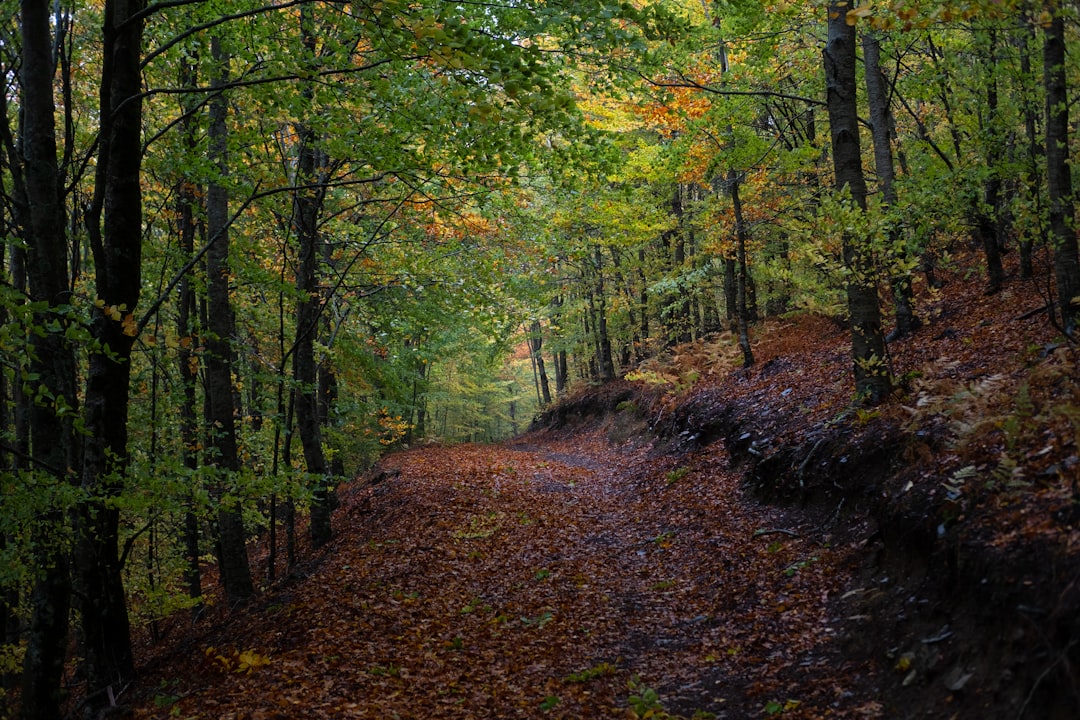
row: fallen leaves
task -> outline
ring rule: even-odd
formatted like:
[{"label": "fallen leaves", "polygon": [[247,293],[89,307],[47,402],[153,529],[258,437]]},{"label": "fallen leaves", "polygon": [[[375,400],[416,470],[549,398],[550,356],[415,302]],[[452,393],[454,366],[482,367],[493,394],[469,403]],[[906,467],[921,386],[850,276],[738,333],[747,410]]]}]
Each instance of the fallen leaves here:
[{"label": "fallen leaves", "polygon": [[[528,436],[505,446],[429,447],[389,457],[376,482],[344,486],[337,536],[330,551],[295,580],[271,591],[261,609],[249,609],[208,632],[200,647],[237,648],[194,657],[180,649],[143,676],[156,691],[135,712],[136,717],[517,718],[721,717],[880,718],[895,710],[880,688],[949,671],[941,688],[970,695],[981,679],[959,661],[945,666],[922,635],[890,655],[848,654],[845,649],[889,630],[882,608],[916,614],[923,605],[919,588],[886,578],[853,577],[855,555],[872,556],[866,535],[823,532],[823,522],[748,500],[721,444],[684,443],[677,458],[642,442],[612,447],[598,422],[593,431]],[[678,400],[668,387],[656,391],[655,411],[696,429],[736,392],[748,417],[745,444],[764,459],[803,440],[806,451],[786,478],[800,491],[825,460],[842,463],[812,432],[841,425],[870,438],[888,420],[913,423],[911,474],[896,479],[897,498],[954,504],[965,512],[949,520],[1003,555],[1034,541],[1080,544],[1068,516],[1079,423],[1066,412],[1080,396],[1071,366],[1052,354],[1021,396],[1013,367],[1033,357],[1016,324],[983,322],[993,310],[978,291],[926,307],[923,335],[894,347],[897,375],[911,377],[909,397],[870,413],[849,406],[847,334],[825,317],[803,317],[755,351],[761,365],[717,384],[703,384]],[[1031,426],[981,422],[989,415],[1006,419],[1014,398],[1026,399]],[[607,408],[626,402],[626,386],[591,389]],[[678,382],[695,372],[695,352],[678,355]],[[1062,506],[1061,518],[1045,509],[1052,500]]]},{"label": "fallen leaves", "polygon": [[[789,704],[784,677],[829,640],[827,600],[840,585],[839,554],[786,534],[773,545],[753,537],[754,529],[789,524],[776,513],[741,501],[736,476],[710,455],[682,458],[678,466],[642,447],[611,448],[601,436],[579,435],[572,439],[532,438],[536,446],[429,448],[394,456],[395,472],[378,484],[343,488],[342,522],[334,548],[306,578],[283,589],[264,612],[238,616],[205,651],[214,672],[187,673],[181,660],[173,669],[170,711],[180,717],[279,717],[302,711],[305,717],[387,718],[630,717],[690,717],[694,711],[717,713],[740,707],[739,678],[752,676],[763,692],[784,698],[785,717],[810,717],[827,709],[807,690]],[[702,678],[733,678],[722,696],[707,692]],[[162,709],[149,703],[136,716],[155,717]],[[766,700],[744,699],[758,713]],[[246,649],[218,650],[241,639]]]}]

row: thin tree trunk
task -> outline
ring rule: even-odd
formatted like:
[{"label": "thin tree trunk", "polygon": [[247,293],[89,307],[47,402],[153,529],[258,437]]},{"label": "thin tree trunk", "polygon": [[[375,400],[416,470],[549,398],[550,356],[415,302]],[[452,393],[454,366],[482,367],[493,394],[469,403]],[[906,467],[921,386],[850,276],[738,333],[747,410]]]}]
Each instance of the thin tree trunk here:
[{"label": "thin tree trunk", "polygon": [[612,353],[612,347],[608,331],[606,293],[603,271],[602,254],[598,243],[594,248],[594,259],[596,274],[596,298],[595,313],[597,348],[597,359],[599,375],[602,382],[607,382],[615,379],[615,374]]},{"label": "thin tree trunk", "polygon": [[[206,353],[206,390],[209,408],[208,428],[211,459],[221,473],[216,481],[219,561],[222,583],[229,603],[242,603],[254,595],[239,496],[230,491],[240,469],[235,422],[235,395],[232,383],[234,352],[235,322],[230,297],[228,191],[221,181],[214,181],[207,189],[207,229],[211,240],[207,255],[207,334],[205,339]],[[227,176],[228,108],[224,94],[219,94],[210,102],[209,151],[211,160],[222,177]],[[227,57],[221,46],[220,38],[214,36],[211,41],[211,53],[215,62],[224,69]],[[212,80],[212,86],[221,86],[226,80],[223,72]]]},{"label": "thin tree trunk", "polygon": [[724,257],[724,281],[723,286],[725,302],[725,312],[726,318],[731,326],[735,327],[737,323],[738,312],[737,293],[737,256],[733,254],[729,254]]},{"label": "thin tree trunk", "polygon": [[[286,528],[286,558],[287,566],[290,570],[296,566],[298,559],[296,536],[296,506],[294,497],[291,495],[286,498],[284,512],[284,521]],[[292,446],[295,402],[295,389],[290,389],[284,424],[284,444],[282,452],[282,464],[287,470],[292,468]]]},{"label": "thin tree trunk", "polygon": [[738,172],[733,169],[728,174],[729,191],[732,199],[735,221],[736,249],[737,264],[736,293],[738,342],[743,355],[743,368],[750,368],[754,362],[753,352],[749,340],[748,328],[747,289],[747,264],[746,251],[747,235],[738,188],[740,179]]},{"label": "thin tree trunk", "polygon": [[[196,472],[198,465],[197,376],[195,349],[198,345],[196,330],[196,298],[189,273],[185,274],[178,285],[177,336],[180,340],[177,354],[178,374],[182,391],[182,399],[179,410],[179,423],[182,459],[190,484],[185,502],[184,525],[185,568],[184,573],[190,598],[197,599],[202,597],[202,583],[200,567],[199,526],[196,505]],[[185,260],[192,257],[197,229],[195,216],[199,203],[196,191],[191,179],[182,176],[176,186],[178,232],[181,254]],[[185,115],[182,125],[185,151],[194,154],[197,150],[196,121],[191,115],[191,101],[181,102],[181,110]],[[196,80],[196,66],[193,59],[181,64],[178,78],[180,87],[194,87]],[[201,602],[192,608],[193,617],[197,617],[203,608]]]},{"label": "thin tree trunk", "polygon": [[630,330],[630,337],[620,344],[620,367],[628,368],[636,358],[636,354],[640,351],[642,344],[642,339],[639,333],[639,326],[635,304],[634,290],[630,281],[621,270],[620,254],[614,246],[608,249],[615,269],[616,277],[627,305],[628,323]]},{"label": "thin tree trunk", "polygon": [[638,278],[640,290],[638,300],[638,304],[640,315],[640,327],[639,334],[642,342],[636,349],[635,359],[639,361],[644,359],[646,352],[646,346],[650,339],[649,308],[649,296],[647,279],[644,267],[646,256],[644,247],[638,250]]},{"label": "thin tree trunk", "polygon": [[552,354],[552,363],[554,368],[556,397],[562,397],[566,391],[568,378],[565,352],[561,347],[563,340],[561,330],[557,329],[563,320],[562,313],[563,299],[561,295],[556,295],[552,301],[551,321],[553,340],[560,347]]},{"label": "thin tree trunk", "polygon": [[[319,330],[322,306],[318,283],[321,257],[318,223],[324,192],[319,185],[319,175],[324,163],[313,131],[302,122],[295,125],[298,143],[296,190],[293,196],[292,226],[298,240],[298,263],[295,280],[298,299],[296,335],[294,346],[294,378],[296,382],[296,420],[308,474],[315,479],[310,516],[309,533],[314,548],[323,547],[331,538],[331,479],[323,447],[317,395],[318,366],[314,352],[314,343]],[[317,64],[312,8],[306,4],[300,8],[301,37],[305,50],[305,61],[313,67]],[[301,95],[309,105],[315,95],[311,83],[305,83]]]},{"label": "thin tree trunk", "polygon": [[539,320],[532,320],[528,340],[532,357],[534,361],[540,393],[541,406],[549,405],[552,401],[548,378],[541,350],[543,342],[542,329]]},{"label": "thin tree trunk", "polygon": [[1065,22],[1060,3],[1051,4],[1053,12],[1052,22],[1045,28],[1044,63],[1046,98],[1046,138],[1047,180],[1050,210],[1049,217],[1050,236],[1054,249],[1054,269],[1059,308],[1063,330],[1071,335],[1080,316],[1080,260],[1076,235],[1072,228],[1075,216],[1075,201],[1073,195],[1068,145],[1069,117],[1066,54]]},{"label": "thin tree trunk", "polygon": [[[887,210],[896,206],[898,199],[895,183],[895,173],[892,148],[894,121],[886,88],[886,81],[880,65],[880,40],[875,30],[863,30],[863,40],[865,79],[872,131],[876,175],[882,198],[882,207]],[[897,326],[887,339],[896,340],[910,333],[922,324],[914,314],[912,300],[912,282],[910,273],[905,271],[890,278]],[[893,252],[899,256],[902,264],[907,265],[906,253],[901,244],[901,232],[895,223],[889,230],[890,244]]]},{"label": "thin tree trunk", "polygon": [[1004,140],[998,127],[997,40],[996,32],[990,29],[988,39],[990,60],[986,90],[985,113],[982,119],[984,134],[988,136],[986,161],[990,174],[984,183],[982,204],[974,209],[977,229],[986,259],[988,280],[985,292],[991,294],[998,292],[1004,282],[1004,272],[1000,250],[1005,232],[1002,213],[1000,165],[1002,161]]},{"label": "thin tree trunk", "polygon": [[[839,0],[832,0],[828,7],[828,39],[824,53],[828,111],[837,191],[849,191],[852,200],[860,210],[865,211],[867,190],[862,168],[857,109],[856,52],[856,29],[846,21],[850,3]],[[891,390],[891,379],[886,359],[872,258],[864,246],[865,238],[856,238],[845,232],[843,239],[843,259],[849,275],[847,282],[847,299],[852,338],[853,369],[857,394],[870,402],[879,402]]]},{"label": "thin tree trunk", "polygon": [[[19,643],[19,635],[17,610],[19,606],[19,590],[14,584],[0,583],[0,645],[15,645]],[[8,438],[13,436],[9,398],[9,385],[6,373],[0,373],[0,437]],[[6,666],[0,676],[0,718],[10,715],[7,699],[15,689],[19,678]],[[7,473],[15,470],[14,455],[5,448],[0,448],[0,472]],[[6,247],[0,246],[0,278],[7,282]],[[0,553],[4,553],[7,549],[9,538],[9,530],[0,530]],[[6,307],[0,307],[0,327],[4,327],[9,321],[9,314]],[[0,227],[5,227],[7,219],[4,212],[0,208]],[[7,188],[3,186],[3,179],[0,179],[0,193],[7,193]],[[0,103],[0,112],[4,109]],[[0,74],[4,70],[0,66]]]},{"label": "thin tree trunk", "polygon": [[[679,209],[679,226],[675,233],[673,261],[674,271],[679,277],[686,273],[686,234],[687,230],[683,223],[687,212],[687,192],[685,184],[679,184],[677,188],[678,200],[676,205]],[[690,305],[686,290],[678,293],[676,301],[678,309],[674,316],[677,320],[677,331],[675,335],[676,342],[683,343],[691,341],[692,337],[691,330],[693,323],[690,314]]]},{"label": "thin tree trunk", "polygon": [[[1042,177],[1041,168],[1044,162],[1044,153],[1037,130],[1039,109],[1036,97],[1037,85],[1031,62],[1031,46],[1036,39],[1035,25],[1026,14],[1020,18],[1020,30],[1016,40],[1019,50],[1021,77],[1021,86],[1025,133],[1027,143],[1028,181],[1020,183],[1028,197],[1031,206],[1035,208],[1039,229],[1039,238],[1044,246],[1047,239],[1043,222]],[[1033,239],[1025,233],[1019,242],[1020,256],[1020,278],[1031,279],[1034,275],[1032,254],[1033,248]]]}]

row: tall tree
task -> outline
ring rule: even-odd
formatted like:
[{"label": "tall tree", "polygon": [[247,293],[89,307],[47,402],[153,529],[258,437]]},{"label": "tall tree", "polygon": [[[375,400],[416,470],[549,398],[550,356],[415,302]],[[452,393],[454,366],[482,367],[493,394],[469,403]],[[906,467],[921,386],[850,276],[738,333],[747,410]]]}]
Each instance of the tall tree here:
[{"label": "tall tree", "polygon": [[[836,188],[839,193],[847,192],[858,211],[865,213],[867,206],[867,188],[863,173],[858,124],[856,54],[856,16],[850,2],[834,0],[828,5],[828,36],[824,54],[827,100]],[[843,259],[847,274],[846,282],[847,304],[852,337],[852,351],[856,393],[872,403],[883,399],[891,389],[891,376],[886,362],[884,336],[882,332],[872,257],[867,247],[868,238],[855,237],[845,229],[843,237]]]},{"label": "tall tree", "polygon": [[[879,33],[873,29],[866,29],[862,36],[866,84],[872,134],[874,163],[883,211],[895,210],[898,200],[892,144],[895,133],[895,125],[885,77],[880,62],[881,51]],[[897,222],[890,219],[889,240],[889,249],[897,258],[900,270],[893,273],[890,282],[893,294],[896,326],[888,338],[895,339],[905,336],[919,327],[922,322],[915,316],[912,304],[912,280],[909,272]]]},{"label": "tall tree", "polygon": [[1054,269],[1059,308],[1063,329],[1070,335],[1074,332],[1080,313],[1080,259],[1077,240],[1073,225],[1075,218],[1075,202],[1072,185],[1068,143],[1069,111],[1066,58],[1065,8],[1060,2],[1050,2],[1049,7],[1052,14],[1050,22],[1044,26],[1044,80],[1046,95],[1046,116],[1045,125],[1048,199],[1050,207],[1049,220],[1050,237],[1054,248]]},{"label": "tall tree", "polygon": [[79,516],[77,544],[77,584],[91,706],[110,704],[106,689],[117,692],[135,673],[119,549],[120,511],[114,501],[123,491],[128,465],[128,416],[132,350],[136,332],[133,312],[140,295],[142,271],[142,78],[141,73],[143,18],[142,0],[109,0],[105,3],[102,32],[102,71],[100,89],[100,122],[94,196],[87,220],[98,297],[91,328],[99,351],[90,354],[86,377],[82,485],[87,497]]},{"label": "tall tree", "polygon": [[[326,177],[320,177],[327,163],[325,154],[317,145],[318,140],[307,119],[300,119],[295,125],[297,153],[295,188],[293,195],[292,228],[298,242],[298,259],[295,280],[297,296],[296,325],[296,338],[293,349],[294,373],[296,388],[295,404],[297,427],[303,449],[307,471],[315,482],[309,530],[313,546],[320,547],[331,539],[332,480],[324,451],[319,408],[318,363],[315,356],[315,341],[322,326],[320,319],[324,299],[319,291],[319,265],[323,256],[320,244],[319,217],[326,189]],[[318,63],[313,12],[309,4],[300,8],[300,30],[304,59],[311,72],[316,72]],[[305,82],[301,95],[309,112],[314,96],[312,82]]]},{"label": "tall tree", "polygon": [[254,594],[242,517],[241,499],[234,484],[241,468],[236,429],[236,407],[232,373],[234,358],[235,318],[231,298],[229,191],[226,185],[228,174],[228,104],[226,94],[228,55],[219,36],[215,35],[211,41],[211,58],[217,68],[212,84],[216,92],[209,106],[209,155],[218,175],[207,189],[206,208],[208,240],[207,265],[206,386],[210,461],[219,471],[215,481],[219,504],[217,513],[220,572],[224,589],[229,600],[235,603],[243,602]]},{"label": "tall tree", "polygon": [[[182,465],[186,470],[190,485],[184,504],[184,539],[186,567],[185,573],[189,597],[193,599],[202,597],[202,579],[200,565],[199,519],[197,511],[196,490],[199,439],[197,405],[197,358],[195,350],[198,345],[196,294],[190,272],[185,272],[178,285],[176,331],[178,339],[176,361],[182,396],[179,409],[180,452]],[[176,203],[176,231],[179,241],[180,256],[185,264],[192,260],[198,227],[196,217],[201,208],[195,178],[186,173],[177,180],[175,191]],[[195,158],[198,151],[198,126],[196,112],[199,105],[188,95],[180,103],[183,150],[188,157]],[[197,76],[197,57],[181,59],[177,82],[181,88],[194,88]]]},{"label": "tall tree", "polygon": [[[72,422],[76,399],[76,372],[74,352],[65,339],[63,327],[68,321],[62,309],[71,302],[67,259],[69,255],[57,154],[55,122],[53,40],[49,0],[23,0],[20,4],[22,59],[20,71],[21,105],[21,157],[13,167],[26,191],[21,200],[26,208],[24,236],[27,246],[27,275],[30,299],[39,307],[32,321],[41,330],[30,334],[30,356],[25,379],[35,385],[29,412],[31,470],[58,485],[73,482],[78,460]],[[61,507],[46,508],[43,526],[53,531],[39,532],[34,544],[38,574],[30,600],[31,619],[28,629],[22,688],[22,718],[44,720],[61,717],[61,680],[67,649],[71,583],[68,550],[62,536],[67,515]]]},{"label": "tall tree", "polygon": [[974,211],[975,227],[983,248],[988,278],[986,292],[992,295],[1000,290],[1005,278],[1001,255],[1007,230],[1002,195],[1002,166],[1006,142],[999,117],[999,53],[997,29],[992,25],[981,32],[975,32],[979,45],[984,45],[988,60],[984,77],[985,87],[984,112],[980,112],[980,121],[986,141],[986,165],[989,174],[983,183],[981,201],[976,198]]},{"label": "tall tree", "polygon": [[539,391],[541,405],[545,406],[551,403],[551,397],[550,386],[542,354],[543,334],[539,319],[533,319],[530,324],[528,336],[528,342]]},{"label": "tall tree", "polygon": [[748,237],[739,190],[740,176],[737,170],[731,169],[728,174],[728,189],[731,197],[735,222],[734,232],[736,247],[735,297],[736,309],[736,323],[738,340],[743,359],[743,367],[747,368],[753,366],[754,358],[749,339],[749,311],[747,305],[747,253],[746,249]]}]

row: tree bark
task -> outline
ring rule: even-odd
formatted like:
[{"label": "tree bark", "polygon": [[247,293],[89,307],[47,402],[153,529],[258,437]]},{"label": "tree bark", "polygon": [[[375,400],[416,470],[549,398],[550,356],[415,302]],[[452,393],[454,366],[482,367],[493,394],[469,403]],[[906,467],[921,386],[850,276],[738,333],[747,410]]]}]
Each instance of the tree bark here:
[{"label": "tree bark", "polygon": [[[318,222],[324,192],[321,188],[318,175],[322,166],[314,132],[302,122],[295,125],[298,142],[297,172],[293,200],[292,224],[298,243],[298,264],[295,280],[297,293],[296,328],[297,336],[294,345],[294,378],[296,382],[296,420],[308,474],[314,478],[314,484],[309,530],[312,545],[317,549],[328,543],[332,536],[330,488],[331,480],[323,445],[317,393],[318,367],[314,351],[314,343],[319,330],[322,300],[319,290],[319,265],[321,258]],[[315,65],[315,39],[310,5],[302,5],[300,12],[301,34],[308,65]],[[310,104],[314,95],[309,83],[301,90],[305,101]]]},{"label": "tree bark", "polygon": [[738,172],[733,169],[728,174],[729,191],[732,199],[735,221],[736,253],[737,264],[736,283],[737,325],[738,342],[743,356],[743,367],[748,368],[753,365],[754,359],[748,332],[749,318],[747,304],[747,261],[746,254],[747,232],[743,217],[742,206],[738,190],[740,179]]},{"label": "tree bark", "polygon": [[[229,293],[230,286],[228,191],[223,182],[228,173],[227,156],[227,101],[222,91],[209,103],[209,155],[220,176],[207,189],[207,225],[210,247],[207,253],[207,315],[205,344],[208,442],[212,462],[220,472],[216,481],[219,563],[222,582],[228,602],[243,603],[254,594],[239,498],[228,491],[240,468],[235,422],[235,402],[232,381],[234,354],[235,321]],[[227,56],[221,46],[220,38],[215,36],[211,41],[212,58],[222,69],[211,83],[220,88],[225,82]]]},{"label": "tree bark", "polygon": [[981,204],[977,201],[974,212],[976,229],[979,234],[987,265],[987,279],[986,294],[993,294],[1000,290],[1005,278],[1000,249],[1003,244],[1006,230],[1003,222],[1001,192],[1002,186],[1001,169],[1004,141],[998,128],[997,38],[995,30],[990,29],[988,39],[989,65],[986,69],[988,79],[986,87],[985,110],[981,123],[987,141],[986,164],[990,173],[983,185],[983,196]]},{"label": "tree bark", "polygon": [[550,389],[549,381],[541,351],[543,342],[542,329],[539,320],[533,320],[530,327],[530,332],[528,340],[530,349],[533,356],[536,368],[541,395],[541,402],[542,406],[546,406],[550,404],[552,399]]},{"label": "tree bark", "polygon": [[[824,53],[828,113],[829,117],[836,189],[849,192],[853,203],[865,213],[867,190],[862,168],[857,109],[856,26],[848,24],[846,16],[852,5],[842,0],[833,0],[828,7],[828,38]],[[843,259],[848,272],[847,287],[847,301],[852,337],[853,369],[857,394],[869,402],[879,402],[891,390],[891,379],[886,360],[872,259],[865,247],[865,239],[853,237],[846,231],[843,237]]]},{"label": "tree bark", "polygon": [[[1033,20],[1026,13],[1019,19],[1019,30],[1015,40],[1019,49],[1022,101],[1027,152],[1028,173],[1027,182],[1020,183],[1029,202],[1039,216],[1042,217],[1043,201],[1041,192],[1042,182],[1042,167],[1044,163],[1044,152],[1037,130],[1038,117],[1037,82],[1031,63],[1032,45],[1037,37]],[[1024,234],[1019,243],[1020,257],[1020,278],[1030,279],[1035,275],[1032,256],[1034,242],[1031,236]],[[1039,238],[1045,246],[1047,239],[1044,224],[1039,220]]]},{"label": "tree bark", "polygon": [[[898,197],[895,185],[895,169],[893,160],[892,143],[894,135],[894,120],[889,101],[886,81],[880,65],[880,40],[875,30],[865,30],[863,36],[865,79],[872,131],[875,170],[882,199],[883,209],[892,209],[897,203]],[[921,323],[914,313],[912,302],[912,281],[910,272],[905,271],[891,276],[890,281],[894,302],[896,325],[894,332],[889,335],[890,340],[898,339],[914,331]],[[891,250],[906,264],[907,254],[901,243],[900,231],[894,223],[889,232]]]},{"label": "tree bark", "polygon": [[638,250],[638,278],[639,286],[638,305],[640,316],[640,322],[639,333],[641,340],[640,344],[636,349],[635,359],[640,362],[645,358],[647,344],[650,338],[649,307],[649,299],[648,284],[645,269],[645,262],[646,256],[644,247]]},{"label": "tree bark", "polygon": [[1059,3],[1052,3],[1053,15],[1051,23],[1045,28],[1044,61],[1044,81],[1046,93],[1046,150],[1050,237],[1054,250],[1054,270],[1062,328],[1069,335],[1073,335],[1080,312],[1080,263],[1077,240],[1073,227],[1075,213],[1068,145],[1069,119],[1066,56],[1065,22]]},{"label": "tree bark", "polygon": [[599,375],[599,379],[603,382],[614,380],[615,374],[610,337],[608,332],[606,291],[603,273],[602,255],[600,247],[598,243],[594,247],[594,261],[596,274],[595,303],[595,314],[597,353],[596,357]]},{"label": "tree bark", "polygon": [[[21,93],[22,158],[14,172],[23,171],[27,227],[22,228],[27,247],[27,277],[30,300],[44,306],[34,314],[34,325],[43,330],[56,322],[67,323],[57,309],[70,302],[67,261],[69,257],[58,168],[53,93],[54,70],[51,52],[50,1],[24,0],[20,3],[22,40]],[[30,622],[27,630],[22,682],[21,713],[26,720],[61,718],[61,681],[67,649],[71,587],[69,554],[54,534],[44,530],[35,543],[39,572],[30,599]],[[58,484],[74,482],[73,471],[77,466],[76,444],[69,413],[59,414],[47,403],[29,402],[30,470]],[[31,351],[26,380],[74,411],[76,402],[74,353],[60,330],[30,333]],[[62,528],[67,516],[64,508],[49,508],[42,524]]]},{"label": "tree bark", "polygon": [[[189,597],[196,599],[202,597],[202,583],[200,565],[199,521],[196,511],[195,472],[198,468],[197,371],[195,349],[198,345],[196,322],[196,298],[190,275],[185,273],[178,286],[176,332],[179,339],[177,354],[177,366],[182,392],[182,399],[179,410],[179,423],[182,461],[191,484],[187,494],[184,522],[183,539],[185,551],[185,575]],[[186,260],[192,257],[197,229],[195,216],[199,203],[195,187],[191,178],[180,177],[176,189],[177,232],[182,257]],[[189,114],[193,109],[190,102],[181,102],[181,110],[185,116],[182,125],[185,150],[193,155],[197,150],[197,129],[195,119]],[[196,64],[192,61],[181,63],[178,80],[180,87],[194,87],[196,80]],[[192,608],[193,614],[200,612],[201,604]]]}]

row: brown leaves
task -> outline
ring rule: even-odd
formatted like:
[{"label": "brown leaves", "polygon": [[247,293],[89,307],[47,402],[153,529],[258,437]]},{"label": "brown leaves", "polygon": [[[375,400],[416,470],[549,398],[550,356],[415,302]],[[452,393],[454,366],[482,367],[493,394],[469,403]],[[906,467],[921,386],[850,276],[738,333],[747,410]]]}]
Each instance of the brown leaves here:
[{"label": "brown leaves", "polygon": [[[163,671],[179,683],[178,713],[248,716],[483,718],[526,717],[622,717],[628,714],[631,676],[639,677],[638,697],[654,697],[663,712],[733,709],[744,701],[739,688],[729,688],[721,699],[698,690],[702,678],[720,672],[754,677],[763,692],[780,692],[782,675],[822,641],[827,615],[822,599],[834,594],[833,555],[796,538],[754,539],[753,529],[782,523],[741,502],[734,480],[718,458],[684,459],[679,465],[647,455],[648,448],[613,450],[600,436],[579,435],[563,442],[539,437],[533,450],[483,447],[432,448],[404,453],[393,459],[398,473],[360,489],[344,488],[339,542],[312,574],[222,632],[223,641],[251,650],[206,650],[211,672],[189,673],[179,665]],[[815,708],[810,690],[790,698],[799,708]],[[747,707],[755,715],[766,701],[755,697]]]},{"label": "brown leaves", "polygon": [[[537,434],[507,446],[434,447],[405,452],[385,461],[388,470],[343,488],[337,538],[330,553],[305,569],[306,576],[268,594],[262,604],[214,630],[199,646],[238,648],[207,658],[180,652],[146,676],[147,688],[166,683],[180,717],[542,718],[691,717],[697,710],[730,717],[883,718],[892,706],[878,689],[902,681],[897,656],[852,661],[846,643],[872,641],[882,630],[878,611],[893,594],[905,603],[913,590],[851,577],[853,559],[869,555],[858,533],[827,535],[821,522],[748,501],[720,443],[676,457],[658,453],[640,436],[620,448],[579,427],[566,437]],[[923,371],[903,402],[914,408],[920,393],[933,399],[919,411],[944,415],[943,433],[973,432],[971,443],[948,445],[927,435],[911,457],[911,491],[957,492],[970,528],[984,528],[986,546],[1002,556],[1036,539],[1077,549],[1076,534],[1049,512],[1050,502],[1067,502],[1079,424],[1066,408],[1080,405],[1074,366],[1055,354],[1035,360],[1023,322],[1004,322],[976,287],[961,292],[963,278],[952,277],[948,297],[922,292],[918,309],[926,324],[917,337],[892,345],[897,375]],[[657,411],[699,399],[703,418],[712,405],[737,395],[750,414],[763,454],[804,439],[819,428],[846,422],[853,433],[871,433],[885,421],[914,422],[899,400],[863,418],[849,409],[847,333],[826,317],[806,317],[771,326],[756,350],[761,364],[747,372],[709,376],[710,352],[705,346],[676,349],[669,365],[649,368],[680,383],[699,375],[689,400],[665,393]],[[1030,471],[1031,487],[997,494],[998,506],[983,500],[984,477],[956,471],[992,467],[1003,449]],[[982,425],[979,416],[1013,407],[1024,362],[1038,362],[1039,371],[1029,373],[1025,418],[1040,418],[1034,427]],[[625,395],[597,388],[595,404],[615,410]],[[1008,286],[1013,307],[1030,307],[1034,291]],[[243,648],[268,661],[240,672]],[[137,717],[162,716],[152,691]]]}]

